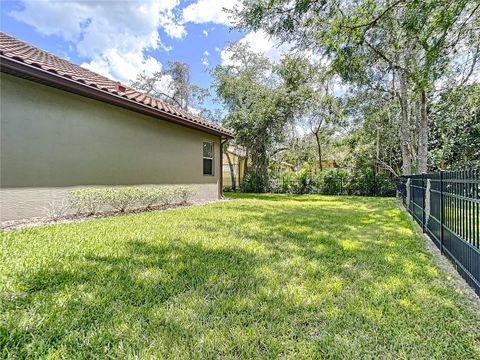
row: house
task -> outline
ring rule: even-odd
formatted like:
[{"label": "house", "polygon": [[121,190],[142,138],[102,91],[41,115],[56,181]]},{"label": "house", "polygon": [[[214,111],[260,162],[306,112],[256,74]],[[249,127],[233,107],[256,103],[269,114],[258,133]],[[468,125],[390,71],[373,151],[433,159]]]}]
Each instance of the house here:
[{"label": "house", "polygon": [[25,43],[4,33],[0,33],[1,102],[0,205],[0,220],[19,219],[43,215],[43,208],[53,201],[59,201],[65,198],[70,190],[82,187],[171,184],[190,184],[198,188],[198,198],[215,199],[222,195],[222,143],[233,136],[229,130],[175,107]]},{"label": "house", "polygon": [[[247,152],[245,148],[239,145],[234,142],[230,141],[224,149],[223,164],[223,184],[225,188],[230,188],[233,190],[238,189],[241,185],[244,178],[246,167],[250,165],[250,160],[247,164]],[[295,172],[295,166],[287,162],[275,159],[272,159],[276,166],[278,172],[290,171]]]},{"label": "house", "polygon": [[229,187],[233,189],[238,189],[242,182],[244,175],[245,171],[246,151],[243,147],[233,143],[229,142],[224,151],[223,162],[223,183],[224,187]]}]

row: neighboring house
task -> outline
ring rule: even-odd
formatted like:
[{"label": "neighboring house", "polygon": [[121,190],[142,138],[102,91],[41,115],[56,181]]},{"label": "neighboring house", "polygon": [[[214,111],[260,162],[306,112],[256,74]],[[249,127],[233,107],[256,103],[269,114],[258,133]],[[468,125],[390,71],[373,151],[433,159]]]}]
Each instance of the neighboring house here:
[{"label": "neighboring house", "polygon": [[276,161],[277,167],[277,171],[280,172],[295,172],[295,167],[294,165],[284,161]]},{"label": "neighboring house", "polygon": [[245,165],[246,153],[245,149],[241,146],[234,144],[229,143],[226,148],[224,152],[223,161],[223,183],[225,187],[239,188],[243,180],[245,169]]},{"label": "neighboring house", "polygon": [[[223,163],[223,181],[224,187],[228,187],[234,189],[238,189],[241,185],[244,179],[246,163],[246,149],[243,147],[233,142],[229,142],[224,150]],[[295,172],[295,166],[287,162],[274,159],[271,160],[276,164],[278,172],[290,171]],[[251,165],[249,161],[247,165]]]},{"label": "neighboring house", "polygon": [[4,33],[0,33],[1,100],[0,220],[19,219],[42,215],[42,209],[53,201],[62,201],[71,189],[83,187],[165,184],[190,184],[197,187],[199,198],[212,199],[221,197],[222,190],[222,142],[232,137],[230,131],[170,105],[27,44]]}]

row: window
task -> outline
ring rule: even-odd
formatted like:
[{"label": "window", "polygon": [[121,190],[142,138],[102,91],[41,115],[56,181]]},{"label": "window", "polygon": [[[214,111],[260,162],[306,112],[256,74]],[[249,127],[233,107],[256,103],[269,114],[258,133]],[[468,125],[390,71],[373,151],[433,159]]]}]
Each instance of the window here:
[{"label": "window", "polygon": [[212,142],[203,142],[203,175],[214,175],[213,171],[214,165],[214,147]]}]

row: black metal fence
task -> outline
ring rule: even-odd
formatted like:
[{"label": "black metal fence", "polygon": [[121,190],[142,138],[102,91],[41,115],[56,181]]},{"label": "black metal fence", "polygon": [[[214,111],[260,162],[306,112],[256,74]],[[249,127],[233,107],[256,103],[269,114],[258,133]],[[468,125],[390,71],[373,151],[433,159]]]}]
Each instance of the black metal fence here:
[{"label": "black metal fence", "polygon": [[287,194],[313,194],[336,195],[350,195],[367,196],[394,197],[396,193],[395,182],[395,178],[382,174],[375,176],[374,172],[370,176],[359,177],[345,172],[345,176],[338,176],[310,177],[302,179],[293,179],[277,178],[270,180],[269,187],[269,192]]},{"label": "black metal fence", "polygon": [[442,253],[453,261],[458,271],[472,287],[480,297],[480,170],[467,170],[465,171],[441,172],[428,174],[405,176],[398,178],[397,188],[402,198],[403,204],[416,221],[422,226],[423,232],[429,236]]}]

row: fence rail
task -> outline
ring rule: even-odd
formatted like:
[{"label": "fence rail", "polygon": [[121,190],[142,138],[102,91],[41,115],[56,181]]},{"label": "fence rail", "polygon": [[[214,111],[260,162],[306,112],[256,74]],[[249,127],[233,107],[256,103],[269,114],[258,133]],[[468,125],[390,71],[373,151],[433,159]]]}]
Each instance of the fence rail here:
[{"label": "fence rail", "polygon": [[451,259],[456,266],[458,271],[480,297],[480,170],[466,170],[464,171],[442,172],[428,174],[405,176],[398,178],[397,187],[398,191],[401,195],[404,206],[444,255]]}]

